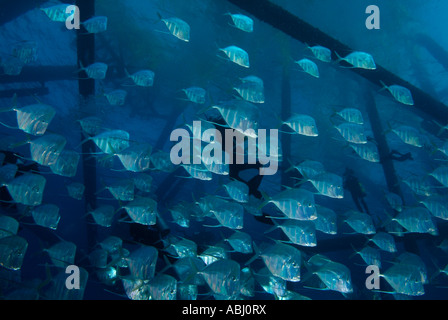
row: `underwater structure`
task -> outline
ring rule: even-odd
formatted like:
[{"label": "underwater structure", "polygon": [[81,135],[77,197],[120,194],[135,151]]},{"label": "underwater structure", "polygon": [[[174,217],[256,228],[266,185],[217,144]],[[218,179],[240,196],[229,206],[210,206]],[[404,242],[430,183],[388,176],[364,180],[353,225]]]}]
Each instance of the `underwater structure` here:
[{"label": "underwater structure", "polygon": [[[416,39],[399,42],[408,46],[406,60],[394,41],[414,27],[411,22],[402,22],[400,32],[387,37],[388,24],[373,37],[342,20],[339,26],[326,25],[310,13],[320,6],[315,3],[259,0],[181,1],[101,1],[78,0],[74,3],[26,2],[3,12],[0,22],[3,29],[0,67],[1,138],[0,293],[1,299],[120,299],[143,300],[255,299],[264,300],[343,299],[432,299],[445,297],[447,278],[448,196],[447,141],[448,111],[444,97],[447,45],[422,32]],[[380,288],[366,288],[367,266],[379,269]],[[74,291],[66,286],[67,268],[75,271],[80,288]],[[387,4],[397,19],[408,11],[406,5]],[[409,66],[425,59],[433,62],[411,70]],[[379,41],[377,46],[363,42],[363,38]],[[360,13],[353,0],[351,14]],[[374,48],[388,47],[388,55]]]}]

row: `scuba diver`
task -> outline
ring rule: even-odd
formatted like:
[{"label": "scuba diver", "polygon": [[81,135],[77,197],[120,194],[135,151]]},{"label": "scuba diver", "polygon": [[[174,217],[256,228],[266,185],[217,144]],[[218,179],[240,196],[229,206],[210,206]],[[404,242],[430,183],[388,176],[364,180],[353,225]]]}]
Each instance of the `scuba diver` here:
[{"label": "scuba diver", "polygon": [[[249,162],[245,160],[243,164],[237,164],[233,160],[233,164],[229,164],[229,177],[233,179],[238,180],[244,183],[248,186],[249,190],[249,195],[251,195],[258,199],[263,200],[263,196],[259,189],[263,179],[263,175],[259,175],[259,171],[262,166],[259,162],[252,164],[246,163]],[[218,118],[207,118],[207,120],[217,124],[216,129],[221,133],[222,139],[222,148],[225,152],[225,129],[227,125],[224,120],[220,115]],[[262,216],[253,216],[258,221],[267,224],[272,225],[274,224],[270,218],[268,218],[268,214],[262,213]],[[240,174],[249,170],[256,172],[254,176],[248,180],[243,179]],[[235,160],[236,154],[236,146],[234,145],[233,156]]]},{"label": "scuba diver", "polygon": [[367,195],[364,189],[358,179],[354,174],[353,170],[347,167],[344,173],[344,189],[347,189],[351,194],[353,200],[359,212],[364,212],[370,214],[366,203],[364,199]]},{"label": "scuba diver", "polygon": [[402,162],[408,160],[415,160],[410,152],[403,154],[396,150],[391,150],[388,157],[389,159]]}]

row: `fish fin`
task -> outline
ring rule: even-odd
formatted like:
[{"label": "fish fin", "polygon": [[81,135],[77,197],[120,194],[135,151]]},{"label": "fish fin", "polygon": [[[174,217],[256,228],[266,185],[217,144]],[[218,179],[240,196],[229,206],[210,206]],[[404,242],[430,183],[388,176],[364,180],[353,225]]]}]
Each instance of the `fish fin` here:
[{"label": "fish fin", "polygon": [[[0,122],[0,126],[1,125],[9,129],[20,129],[17,127],[10,126],[2,122]],[[9,111],[8,109],[7,111]],[[2,112],[1,110],[0,112]]]},{"label": "fish fin", "polygon": [[254,247],[255,255],[247,261],[244,265],[246,266],[250,264],[258,258],[261,254],[261,253],[258,247],[257,247],[255,242],[253,240],[252,245],[253,249]]}]

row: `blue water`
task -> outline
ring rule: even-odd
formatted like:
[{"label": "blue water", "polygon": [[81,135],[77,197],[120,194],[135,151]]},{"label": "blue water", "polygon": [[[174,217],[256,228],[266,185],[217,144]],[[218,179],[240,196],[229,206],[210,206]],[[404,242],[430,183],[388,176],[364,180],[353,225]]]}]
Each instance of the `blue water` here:
[{"label": "blue water", "polygon": [[[67,139],[64,149],[76,151],[80,156],[74,176],[55,175],[48,165],[37,164],[31,173],[44,175],[46,182],[40,205],[53,204],[59,208],[60,220],[55,230],[36,224],[31,214],[33,207],[10,200],[6,187],[2,187],[2,214],[13,218],[20,224],[15,236],[24,238],[28,244],[18,270],[11,270],[4,254],[0,254],[0,294],[3,299],[14,297],[26,299],[16,291],[31,286],[34,298],[127,299],[122,278],[133,278],[126,257],[147,244],[158,249],[155,275],[166,274],[176,279],[178,288],[184,282],[174,268],[166,268],[168,259],[173,264],[180,258],[166,252],[170,239],[186,238],[196,243],[198,255],[211,246],[218,245],[226,249],[228,258],[256,273],[267,266],[260,257],[245,265],[255,254],[236,253],[224,239],[235,233],[229,226],[211,227],[220,224],[213,214],[202,218],[192,216],[188,228],[175,223],[169,210],[180,204],[189,204],[199,209],[196,202],[206,195],[224,197],[231,202],[223,186],[237,177],[207,172],[213,177],[207,181],[192,178],[183,167],[167,162],[174,170],[166,172],[148,162],[141,171],[152,177],[151,189],[143,191],[133,187],[135,197],[149,197],[157,202],[157,224],[149,226],[135,223],[123,208],[129,201],[115,199],[105,187],[120,180],[137,178],[138,174],[125,169],[117,154],[107,154],[87,138],[94,135],[81,129],[80,120],[93,116],[101,120],[96,133],[124,129],[129,135],[128,144],[149,144],[153,149],[147,160],[160,151],[169,154],[176,142],[169,138],[174,130],[192,125],[194,120],[219,122],[225,126],[223,115],[211,107],[233,99],[243,99],[234,89],[246,76],[258,76],[264,83],[264,103],[251,103],[259,114],[258,129],[279,130],[281,160],[276,173],[257,180],[258,166],[241,172],[240,178],[249,185],[251,193],[262,201],[260,191],[271,197],[292,186],[312,192],[316,205],[331,209],[337,214],[337,235],[316,231],[317,245],[312,247],[288,243],[301,252],[301,282],[287,281],[287,289],[311,299],[446,299],[448,276],[440,271],[448,264],[448,252],[439,247],[447,237],[448,200],[446,185],[429,174],[446,164],[447,132],[440,128],[446,124],[428,114],[423,105],[407,106],[396,101],[388,91],[376,86],[334,59],[329,63],[316,59],[306,45],[227,1],[222,0],[124,1],[96,2],[95,16],[107,16],[107,31],[88,36],[83,25],[79,31],[67,28],[64,22],[51,20],[41,9],[55,4],[25,0],[21,5],[0,4],[0,55],[3,72],[0,76],[0,120],[1,151],[19,155],[9,163],[35,164],[27,141],[40,138],[17,128],[17,112],[11,109],[15,100],[18,108],[41,103],[51,105],[56,112],[43,136],[56,133]],[[417,1],[375,1],[381,12],[381,29],[369,31],[365,26],[367,1],[278,1],[271,1],[356,51],[369,52],[376,63],[442,103],[447,103],[447,78],[448,44],[443,32],[447,28],[442,12],[446,12],[446,4],[436,1],[424,4]],[[403,295],[374,292],[366,288],[366,263],[354,252],[366,246],[377,248],[369,239],[374,236],[356,233],[345,221],[351,211],[368,211],[357,206],[348,188],[344,189],[344,198],[337,199],[320,194],[310,181],[300,181],[297,170],[288,171],[292,163],[297,164],[305,160],[320,161],[327,172],[343,177],[347,167],[351,169],[365,192],[364,200],[377,232],[390,232],[396,244],[397,253],[381,251],[381,274],[390,269],[403,253],[414,253],[424,262],[428,279],[419,295]],[[364,117],[363,129],[368,140],[380,148],[374,127],[380,128],[388,149],[413,158],[404,161],[390,160],[397,183],[388,186],[383,163],[367,161],[356,154],[335,126],[345,121],[334,113],[345,107],[357,108]],[[422,201],[438,197],[444,207],[439,217],[428,211],[438,232],[402,233],[390,229],[392,217],[399,215],[386,201],[384,194],[392,189],[400,192],[406,210],[418,207],[427,210]],[[64,268],[54,266],[46,250],[63,240],[76,244],[76,256],[71,263],[86,270],[89,276],[85,286],[71,297],[64,285]],[[327,290],[307,261],[317,254],[322,254],[332,261],[348,268],[353,289],[350,294]],[[89,255],[110,235],[123,239],[122,266],[109,253],[107,263],[121,275],[108,283],[99,277],[99,268],[92,265]],[[276,240],[289,240],[280,228],[265,234],[272,226],[272,219],[255,217],[245,208],[243,229],[262,251]],[[100,80],[83,80],[87,74],[80,70],[79,60],[88,61],[86,56],[78,57],[77,38],[94,40],[94,58],[89,61],[108,64],[107,76]],[[281,122],[294,114],[307,114],[315,120],[319,134],[316,138],[295,133]],[[218,49],[234,45],[243,48],[249,55],[250,67],[246,68],[231,61]],[[105,205],[113,206],[116,211],[110,226],[99,226],[87,212]],[[190,28],[188,42],[173,36],[162,19],[181,18]],[[153,86],[137,87],[127,75],[145,69],[155,73]],[[401,124],[418,131],[420,146],[407,144],[394,132]],[[238,30],[227,13],[241,13],[254,20],[254,32]],[[204,105],[188,101],[182,89],[199,86],[207,91]],[[32,62],[20,63],[14,49],[24,43],[31,44],[36,51]],[[317,64],[320,76],[315,78],[304,72],[293,62],[306,57]],[[103,94],[117,89],[126,90],[124,105],[111,105]],[[257,299],[276,299],[256,282],[254,296],[235,295],[230,298]],[[412,178],[421,178],[429,185],[429,193],[423,196],[405,182]],[[86,188],[81,201],[70,197],[66,187],[74,182],[83,183]],[[198,285],[199,299],[223,299],[204,282]],[[262,211],[265,216],[285,217],[273,204],[265,204]],[[373,101],[380,120],[373,122],[368,105]],[[379,290],[394,292],[387,280],[381,277]],[[93,94],[82,96],[79,84],[87,83]],[[16,74],[7,74],[11,64],[22,69]],[[88,19],[81,6],[81,22]],[[366,93],[372,94],[373,100],[367,102]],[[6,252],[12,248],[5,245],[0,251]],[[58,294],[53,286],[61,286]]]}]

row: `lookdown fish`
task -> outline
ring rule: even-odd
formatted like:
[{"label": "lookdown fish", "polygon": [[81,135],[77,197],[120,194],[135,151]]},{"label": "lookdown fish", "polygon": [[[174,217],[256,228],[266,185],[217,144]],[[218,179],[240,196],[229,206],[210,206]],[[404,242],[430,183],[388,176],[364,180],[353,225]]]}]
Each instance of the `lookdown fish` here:
[{"label": "lookdown fish", "polygon": [[20,270],[22,266],[26,251],[28,247],[28,243],[26,239],[16,235],[12,235],[0,239],[0,265],[5,268],[9,270]]},{"label": "lookdown fish", "polygon": [[52,172],[55,174],[66,177],[74,177],[76,174],[78,165],[80,158],[80,154],[75,151],[71,150],[62,150],[59,155],[55,163],[49,166]]},{"label": "lookdown fish", "polygon": [[103,32],[105,32],[107,29],[108,18],[105,16],[95,16],[81,23],[87,31],[89,33],[95,34]]},{"label": "lookdown fish", "polygon": [[206,101],[206,94],[207,94],[206,90],[200,87],[196,87],[195,86],[187,88],[181,90],[185,95],[188,98],[185,100],[198,104],[204,104]]},{"label": "lookdown fish", "polygon": [[336,52],[337,58],[338,56],[338,61],[345,61],[353,66],[353,68],[359,68],[371,70],[375,70],[376,69],[376,65],[373,58],[370,54],[364,52],[356,51],[355,51],[343,58]]},{"label": "lookdown fish", "polygon": [[67,11],[69,4],[57,4],[59,5],[55,5],[43,8],[40,8],[48,17],[51,20],[57,22],[65,22],[72,13]]},{"label": "lookdown fish", "polygon": [[391,252],[392,253],[397,251],[395,241],[392,235],[388,233],[384,232],[377,232],[373,237],[369,239],[369,243],[370,241],[372,242],[380,249],[387,252]]},{"label": "lookdown fish", "polygon": [[67,187],[68,195],[72,198],[77,200],[81,200],[83,196],[85,189],[85,188],[84,184],[78,182],[74,182],[69,184],[65,187]]},{"label": "lookdown fish", "polygon": [[0,65],[2,66],[4,74],[12,76],[16,76],[20,74],[21,73],[24,66],[24,63],[18,58],[14,56],[9,56],[9,57],[1,59],[0,61]]},{"label": "lookdown fish", "polygon": [[431,171],[430,176],[432,176],[434,178],[441,184],[445,187],[448,187],[448,166],[441,166],[437,168],[432,172]]},{"label": "lookdown fish", "polygon": [[316,214],[316,210],[313,193],[303,189],[291,188],[292,189],[287,189],[271,197],[265,194],[264,196],[265,200],[263,207],[269,203],[273,203],[279,210],[285,214],[288,218],[298,220],[313,220],[317,218]]},{"label": "lookdown fish", "polygon": [[139,197],[133,200],[122,206],[126,211],[134,223],[145,225],[153,225],[156,223],[157,211],[157,202],[151,198],[145,197]]},{"label": "lookdown fish", "polygon": [[34,41],[23,41],[14,46],[14,47],[12,51],[13,56],[19,59],[23,64],[27,64],[32,63],[37,61],[38,53],[37,55],[38,46],[36,42]]},{"label": "lookdown fish", "polygon": [[236,27],[236,28],[249,33],[253,32],[254,22],[251,18],[247,16],[242,14],[237,14],[227,13],[225,14],[231,17],[233,24],[229,24],[232,26]]},{"label": "lookdown fish", "polygon": [[324,284],[328,290],[331,290],[339,292],[343,294],[353,293],[353,287],[351,281],[351,274],[349,269],[345,266],[339,263],[332,261],[326,257],[320,254],[316,254],[308,260],[308,264],[309,268],[312,273],[317,275]]},{"label": "lookdown fish", "polygon": [[314,118],[310,116],[301,114],[295,114],[285,121],[281,123],[284,124],[288,126],[292,129],[297,133],[301,135],[313,137],[317,137],[318,135],[318,130]]},{"label": "lookdown fish", "polygon": [[81,71],[85,71],[86,73],[88,78],[96,80],[101,80],[105,79],[108,68],[108,65],[104,63],[100,62],[96,62],[86,67],[83,66],[82,62],[80,62],[80,65],[81,69],[77,72]]},{"label": "lookdown fish", "polygon": [[129,133],[123,130],[111,130],[102,132],[95,136],[88,138],[80,143],[82,144],[90,140],[92,140],[101,151],[107,154],[111,154],[112,155],[120,152],[124,150],[129,147]]},{"label": "lookdown fish", "polygon": [[410,106],[414,105],[414,101],[411,94],[410,90],[402,86],[398,85],[393,85],[387,86],[384,82],[380,81],[384,89],[388,90],[395,99],[396,100],[401,103],[406,105],[410,105]]},{"label": "lookdown fish", "polygon": [[51,106],[41,103],[30,105],[20,108],[16,107],[16,100],[18,96],[14,95],[13,100],[13,107],[2,111],[16,111],[17,118],[18,128],[26,133],[36,136],[43,135],[46,131],[50,123],[54,117],[56,113],[55,109]]},{"label": "lookdown fish", "polygon": [[353,211],[352,211],[348,213],[348,217],[344,220],[356,233],[367,234],[372,234],[376,233],[375,227],[372,220],[371,216],[365,213]]},{"label": "lookdown fish", "polygon": [[190,28],[189,24],[181,19],[176,17],[164,18],[158,13],[158,16],[160,20],[164,23],[172,35],[179,39],[183,41],[188,42],[190,41]]},{"label": "lookdown fish", "polygon": [[327,172],[324,172],[314,176],[306,178],[306,180],[311,182],[318,192],[320,194],[331,198],[335,198],[340,199],[344,197],[343,180],[341,177],[335,174]]},{"label": "lookdown fish", "polygon": [[236,201],[241,203],[245,203],[248,202],[249,194],[249,187],[244,183],[238,180],[234,180],[224,185],[224,187],[231,198]]},{"label": "lookdown fish", "polygon": [[317,45],[311,47],[307,45],[307,48],[313,53],[314,57],[321,61],[326,62],[331,62],[331,50],[325,47]]},{"label": "lookdown fish", "polygon": [[319,78],[319,73],[318,66],[312,61],[308,59],[305,58],[294,62],[300,66],[301,70],[316,78]]},{"label": "lookdown fish", "polygon": [[210,107],[218,110],[228,126],[233,129],[243,134],[256,139],[257,135],[258,125],[260,116],[259,109],[254,105],[246,101],[242,100],[231,100],[218,105]]},{"label": "lookdown fish", "polygon": [[355,108],[345,108],[343,109],[334,113],[339,116],[343,119],[348,122],[358,124],[363,126],[364,122],[363,116],[360,110]]},{"label": "lookdown fish", "polygon": [[421,203],[430,211],[433,216],[444,220],[448,220],[448,201],[446,197],[441,195],[432,195],[432,196],[424,198],[419,201]]},{"label": "lookdown fish", "polygon": [[118,90],[114,90],[107,92],[105,92],[104,95],[111,106],[121,106],[125,104],[127,93],[126,91],[121,89],[116,89]]},{"label": "lookdown fish", "polygon": [[97,194],[101,192],[106,189],[107,190],[111,193],[116,200],[125,201],[130,201],[134,200],[134,183],[133,179],[124,178],[122,179],[118,179],[104,187],[104,188],[96,192]]},{"label": "lookdown fish", "polygon": [[244,100],[254,103],[265,103],[264,86],[263,80],[255,76],[248,76],[240,79],[242,82],[233,88]]},{"label": "lookdown fish", "polygon": [[300,276],[302,255],[298,249],[290,245],[277,242],[275,244],[271,245],[264,250],[260,251],[255,246],[256,255],[248,262],[246,264],[250,263],[258,257],[261,257],[266,266],[272,274],[286,281],[299,282],[301,278]]},{"label": "lookdown fish", "polygon": [[345,140],[348,142],[358,144],[366,144],[367,142],[367,138],[365,134],[364,126],[353,123],[348,122],[344,122],[334,126]]},{"label": "lookdown fish", "polygon": [[149,87],[153,86],[154,82],[155,74],[153,71],[145,69],[143,70],[138,71],[132,74],[128,74],[130,73],[125,69],[125,72],[127,77],[132,79],[132,80],[136,86],[145,87]]},{"label": "lookdown fish", "polygon": [[376,163],[380,163],[380,158],[377,145],[374,143],[369,141],[365,144],[349,144],[349,147],[354,150],[359,157],[370,162]]},{"label": "lookdown fish", "polygon": [[96,224],[103,227],[110,227],[112,224],[114,216],[116,212],[115,208],[113,206],[109,205],[101,205],[95,209],[88,212],[88,214],[91,214]]},{"label": "lookdown fish", "polygon": [[210,288],[214,293],[220,297],[231,298],[231,297],[235,298],[238,294],[240,290],[240,265],[236,262],[232,260],[227,259],[223,259],[215,262],[209,265],[203,270],[200,273],[203,277]]},{"label": "lookdown fish", "polygon": [[315,225],[313,221],[307,221],[293,220],[291,219],[279,224],[273,219],[275,226],[264,233],[268,233],[277,228],[280,228],[288,238],[292,244],[309,247],[313,247],[317,246],[315,230],[316,231]]},{"label": "lookdown fish", "polygon": [[337,216],[335,212],[333,210],[326,207],[321,206],[317,205],[316,207],[316,211],[317,217],[314,221],[316,230],[320,231],[327,234],[333,234],[331,235],[337,234]]},{"label": "lookdown fish", "polygon": [[236,252],[245,253],[243,254],[248,254],[253,252],[252,244],[252,240],[251,236],[247,233],[239,231],[236,230],[231,236],[225,239]]},{"label": "lookdown fish", "polygon": [[379,268],[381,268],[381,256],[379,250],[371,247],[370,246],[366,246],[360,250],[353,249],[355,250],[355,254],[359,255],[367,265],[374,265],[378,267]]},{"label": "lookdown fish", "polygon": [[325,170],[324,166],[321,162],[313,160],[304,160],[302,161],[296,165],[292,164],[290,168],[285,172],[288,172],[292,170],[292,169],[296,169],[305,179],[311,178],[325,172]]},{"label": "lookdown fish", "polygon": [[54,266],[66,269],[65,268],[69,265],[73,265],[75,260],[75,256],[77,248],[76,244],[66,241],[61,241],[44,250],[49,256]]},{"label": "lookdown fish", "polygon": [[33,218],[35,223],[40,226],[55,230],[57,229],[58,224],[60,220],[59,207],[53,204],[45,204],[33,208],[32,213]]},{"label": "lookdown fish", "polygon": [[14,202],[23,204],[29,206],[36,206],[42,204],[43,193],[46,183],[46,179],[41,175],[34,174],[30,173],[26,173],[19,176],[8,182],[2,182],[2,186],[6,186],[9,193]]},{"label": "lookdown fish", "polygon": [[223,48],[219,48],[219,51],[224,53],[228,58],[228,59],[236,64],[246,68],[250,67],[249,57],[248,53],[244,50],[238,47],[233,45],[234,46],[230,46]]}]

